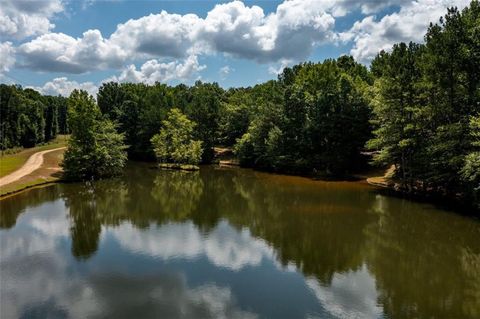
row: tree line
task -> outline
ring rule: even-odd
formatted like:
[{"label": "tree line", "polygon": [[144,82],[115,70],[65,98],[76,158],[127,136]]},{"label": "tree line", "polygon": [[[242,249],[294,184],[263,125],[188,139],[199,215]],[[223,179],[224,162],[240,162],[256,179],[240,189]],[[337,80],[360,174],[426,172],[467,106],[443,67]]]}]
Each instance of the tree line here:
[{"label": "tree line", "polygon": [[480,5],[478,1],[472,1],[470,5],[461,12],[454,8],[450,9],[438,24],[431,24],[425,36],[425,44],[401,43],[394,46],[391,52],[381,52],[372,63],[371,72],[376,79],[372,88],[373,93],[371,103],[373,112],[374,138],[367,143],[370,148],[379,151],[373,159],[379,164],[395,164],[395,177],[406,191],[427,191],[452,196],[460,195],[480,203]]},{"label": "tree line", "polygon": [[[197,82],[191,87],[180,85],[173,87],[158,83],[154,85],[109,82],[101,85],[97,97],[98,105],[102,113],[110,120],[117,123],[118,131],[125,135],[129,158],[153,160],[160,150],[150,141],[161,128],[171,127],[171,141],[184,135],[191,136],[191,140],[201,142],[196,144],[200,149],[202,163],[211,163],[214,158],[214,145],[233,146],[242,165],[277,171],[297,173],[324,172],[331,175],[341,175],[358,169],[364,159],[360,153],[371,134],[369,119],[371,114],[367,90],[373,83],[373,78],[366,67],[355,62],[353,58],[344,56],[336,60],[328,60],[322,63],[305,63],[291,68],[286,68],[276,81],[272,80],[254,87],[223,89],[217,84]],[[178,118],[184,114],[194,125],[181,125]],[[177,125],[170,125],[173,120]],[[186,126],[185,130],[178,129]]]},{"label": "tree line", "polygon": [[67,134],[68,130],[67,121],[67,99],[60,96],[45,96],[34,90],[28,88],[24,89],[20,86],[12,85],[0,84],[0,149],[3,150],[16,147],[31,147],[41,143],[47,142],[53,139],[59,134]]},{"label": "tree line", "polygon": [[[76,167],[69,175],[85,179],[119,173],[127,155],[130,159],[210,163],[215,160],[214,145],[231,146],[242,165],[277,172],[331,176],[347,176],[365,167],[368,162],[384,166],[395,165],[394,179],[398,187],[407,192],[432,192],[480,203],[480,4],[475,0],[462,12],[452,7],[438,23],[429,25],[424,44],[403,43],[395,44],[390,52],[379,52],[368,68],[356,62],[352,57],[344,56],[319,63],[308,62],[285,68],[278,78],[252,87],[223,89],[216,83],[197,82],[192,86],[181,85],[173,86],[157,83],[153,85],[109,82],[101,85],[95,100],[84,92],[74,91],[68,100],[68,120],[64,127],[71,127],[72,135],[70,147],[66,154],[65,169]],[[49,106],[48,100],[66,102],[60,98],[43,97],[33,90],[7,86],[20,101],[13,103],[20,110],[31,108],[40,110],[28,120],[45,132],[47,125],[37,119]],[[24,130],[5,125],[2,115],[2,141],[21,137]],[[21,127],[18,115],[9,125]],[[94,163],[88,155],[93,153],[97,153]],[[78,172],[86,166],[92,169]],[[61,123],[58,110],[57,123]],[[16,144],[1,144],[5,147]]]}]

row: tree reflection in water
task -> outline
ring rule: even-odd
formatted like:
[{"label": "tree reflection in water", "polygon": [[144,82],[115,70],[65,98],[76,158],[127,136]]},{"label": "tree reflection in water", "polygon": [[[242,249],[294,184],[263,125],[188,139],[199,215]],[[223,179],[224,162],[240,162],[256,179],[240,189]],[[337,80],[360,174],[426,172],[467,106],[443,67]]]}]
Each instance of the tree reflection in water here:
[{"label": "tree reflection in water", "polygon": [[[0,202],[0,227],[4,229],[15,228],[17,218],[27,207],[35,207],[45,202],[63,199],[69,216],[72,255],[83,261],[89,260],[99,248],[102,229],[113,228],[127,235],[126,247],[167,259],[172,257],[196,258],[203,253],[213,265],[221,267],[228,266],[231,271],[240,271],[244,267],[258,267],[264,257],[272,259],[283,267],[298,269],[305,277],[305,284],[332,315],[340,316],[360,312],[367,317],[382,314],[390,318],[421,317],[451,317],[478,318],[480,314],[480,227],[478,222],[436,209],[431,206],[378,195],[364,186],[355,183],[317,182],[302,178],[273,175],[238,169],[215,169],[207,166],[199,172],[159,171],[132,164],[123,178],[84,184],[65,184],[32,191]],[[256,258],[238,254],[234,249],[242,249]],[[187,245],[194,245],[195,249],[189,251]],[[351,309],[346,304],[357,305]]]},{"label": "tree reflection in water", "polygon": [[199,172],[173,171],[166,171],[162,174],[155,177],[154,186],[151,191],[151,195],[156,202],[158,207],[161,212],[162,217],[169,221],[184,221],[190,218],[197,208],[197,205],[203,192],[203,182],[200,176]]}]

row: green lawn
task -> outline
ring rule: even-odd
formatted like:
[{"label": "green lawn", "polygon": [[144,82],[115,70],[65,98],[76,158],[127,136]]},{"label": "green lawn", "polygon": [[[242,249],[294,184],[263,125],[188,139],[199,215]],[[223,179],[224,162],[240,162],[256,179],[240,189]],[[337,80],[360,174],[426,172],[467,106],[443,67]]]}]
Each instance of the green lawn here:
[{"label": "green lawn", "polygon": [[27,160],[31,155],[39,151],[47,150],[62,147],[66,145],[67,135],[59,135],[56,139],[48,143],[48,144],[31,148],[25,149],[15,154],[0,156],[0,178],[7,175],[21,167]]}]

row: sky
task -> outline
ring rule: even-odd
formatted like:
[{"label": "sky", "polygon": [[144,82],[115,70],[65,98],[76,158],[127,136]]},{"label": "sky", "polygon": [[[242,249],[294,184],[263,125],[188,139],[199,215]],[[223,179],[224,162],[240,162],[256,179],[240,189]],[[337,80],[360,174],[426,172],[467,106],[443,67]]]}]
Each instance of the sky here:
[{"label": "sky", "polygon": [[439,17],[446,13],[446,8],[455,6],[461,9],[469,4],[469,0],[273,0],[251,1],[169,0],[0,0],[0,83],[15,83],[34,88],[45,94],[68,96],[73,89],[80,88],[95,94],[101,84],[108,81],[153,83],[158,82],[174,85],[179,83],[192,84],[197,80],[217,82],[223,87],[251,86],[275,78],[284,67],[305,61],[317,62],[347,54],[367,66],[380,50],[389,50],[393,44],[403,41],[423,42],[423,38],[430,22],[438,22]]}]

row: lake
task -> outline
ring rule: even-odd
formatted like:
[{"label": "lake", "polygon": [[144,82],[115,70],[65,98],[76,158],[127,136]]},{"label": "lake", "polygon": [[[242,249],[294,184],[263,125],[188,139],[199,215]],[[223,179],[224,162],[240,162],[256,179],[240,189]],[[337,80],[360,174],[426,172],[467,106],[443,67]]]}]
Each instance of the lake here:
[{"label": "lake", "polygon": [[142,164],[130,164],[122,178],[84,184],[58,184],[26,192],[0,201],[0,278],[1,318],[351,318],[480,318],[480,222],[430,205],[382,195],[367,185],[355,182],[324,182],[298,177],[269,174],[235,168],[202,167],[199,172],[159,171]]}]

